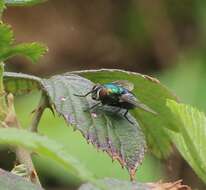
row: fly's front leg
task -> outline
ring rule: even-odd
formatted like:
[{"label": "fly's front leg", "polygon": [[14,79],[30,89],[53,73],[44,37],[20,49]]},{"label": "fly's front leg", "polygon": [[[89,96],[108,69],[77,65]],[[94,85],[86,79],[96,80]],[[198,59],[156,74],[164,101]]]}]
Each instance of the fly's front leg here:
[{"label": "fly's front leg", "polygon": [[94,91],[90,91],[84,95],[72,94],[75,96],[81,97],[85,97],[92,93]]}]

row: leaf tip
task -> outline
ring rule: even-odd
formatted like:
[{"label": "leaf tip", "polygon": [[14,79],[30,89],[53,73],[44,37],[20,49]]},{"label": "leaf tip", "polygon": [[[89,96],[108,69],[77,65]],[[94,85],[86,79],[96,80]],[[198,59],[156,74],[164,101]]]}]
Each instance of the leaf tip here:
[{"label": "leaf tip", "polygon": [[132,168],[134,169],[129,169],[130,179],[132,182],[135,180],[136,170],[136,168]]}]

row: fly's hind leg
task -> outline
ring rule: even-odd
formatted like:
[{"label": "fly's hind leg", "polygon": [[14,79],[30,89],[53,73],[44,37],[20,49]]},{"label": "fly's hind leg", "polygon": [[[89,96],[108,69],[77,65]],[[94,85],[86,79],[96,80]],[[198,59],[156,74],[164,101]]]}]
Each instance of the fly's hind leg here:
[{"label": "fly's hind leg", "polygon": [[114,112],[119,113],[122,108],[120,107]]},{"label": "fly's hind leg", "polygon": [[125,114],[124,112],[124,117],[129,123],[134,124],[133,122],[129,120],[127,116],[128,112],[128,110],[126,110]]}]

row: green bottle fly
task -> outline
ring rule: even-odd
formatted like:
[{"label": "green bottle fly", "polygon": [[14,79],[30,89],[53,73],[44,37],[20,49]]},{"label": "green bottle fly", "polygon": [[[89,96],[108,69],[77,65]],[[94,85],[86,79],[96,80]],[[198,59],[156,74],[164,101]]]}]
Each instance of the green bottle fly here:
[{"label": "green bottle fly", "polygon": [[121,109],[125,109],[124,117],[131,123],[132,123],[128,118],[127,116],[128,110],[136,108],[140,108],[146,111],[156,115],[157,113],[147,106],[139,101],[132,92],[133,88],[134,90],[134,85],[128,81],[126,80],[121,80],[113,82],[104,84],[97,84],[93,86],[92,90],[87,93],[84,95],[75,95],[81,97],[85,97],[91,94],[92,99],[98,101],[98,103],[89,108],[89,110],[93,109],[101,104],[102,106],[106,105],[118,107]]}]

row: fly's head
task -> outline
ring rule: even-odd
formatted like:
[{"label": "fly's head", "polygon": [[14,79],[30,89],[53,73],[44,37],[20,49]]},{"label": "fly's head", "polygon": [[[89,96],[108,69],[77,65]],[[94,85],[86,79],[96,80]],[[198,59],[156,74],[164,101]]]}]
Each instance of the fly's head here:
[{"label": "fly's head", "polygon": [[99,101],[100,99],[100,92],[104,87],[103,86],[99,84],[95,84],[92,89],[92,93],[91,96],[93,100]]}]

